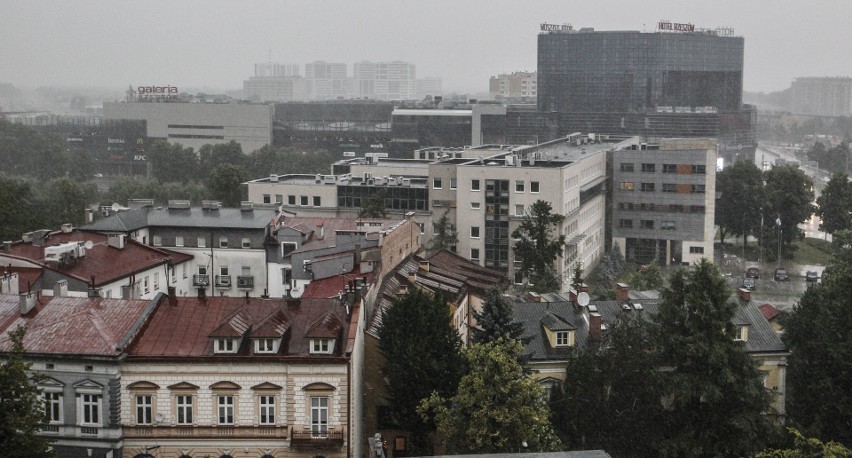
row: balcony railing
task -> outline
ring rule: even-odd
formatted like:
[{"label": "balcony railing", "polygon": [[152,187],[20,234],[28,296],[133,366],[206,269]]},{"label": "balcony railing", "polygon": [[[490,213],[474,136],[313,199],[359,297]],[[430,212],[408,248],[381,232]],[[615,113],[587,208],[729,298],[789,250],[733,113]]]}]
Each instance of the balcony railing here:
[{"label": "balcony railing", "polygon": [[203,439],[210,438],[265,438],[286,439],[288,434],[288,428],[284,426],[185,426],[155,426],[138,425],[123,428],[124,436],[128,438],[157,438],[161,439],[172,438],[199,438]]},{"label": "balcony railing", "polygon": [[204,287],[205,286],[209,286],[210,279],[208,274],[196,274],[194,275],[193,276],[193,286],[197,286],[196,287],[200,286]]},{"label": "balcony railing", "polygon": [[342,447],[344,443],[344,431],[330,430],[323,432],[313,432],[309,429],[306,429],[293,426],[290,439],[292,446],[300,446],[323,447],[329,448]]},{"label": "balcony railing", "polygon": [[215,280],[215,287],[230,288],[231,286],[231,276],[229,275],[216,275]]},{"label": "balcony railing", "polygon": [[243,289],[252,289],[254,286],[253,276],[237,276],[237,284],[238,288]]}]

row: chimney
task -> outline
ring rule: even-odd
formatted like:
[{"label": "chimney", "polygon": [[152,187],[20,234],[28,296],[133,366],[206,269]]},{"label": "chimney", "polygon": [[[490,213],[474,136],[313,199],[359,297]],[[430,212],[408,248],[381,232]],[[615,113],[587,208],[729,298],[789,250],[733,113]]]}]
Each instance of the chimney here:
[{"label": "chimney", "polygon": [[31,243],[33,240],[34,235],[33,232],[27,232],[22,234],[22,241],[25,243]]},{"label": "chimney", "polygon": [[174,306],[178,305],[177,304],[176,297],[176,287],[172,286],[168,286],[167,288],[169,305]]},{"label": "chimney", "polygon": [[418,282],[417,281],[417,274],[415,273],[410,273],[408,277],[409,282],[414,283]]},{"label": "chimney", "polygon": [[354,259],[353,261],[354,265],[360,265],[361,261],[361,244],[359,243],[355,243],[354,246]]},{"label": "chimney", "polygon": [[45,242],[49,237],[50,231],[45,229],[41,229],[43,230],[34,231],[31,238],[33,246],[44,246]]},{"label": "chimney", "polygon": [[750,302],[751,300],[751,292],[749,289],[745,288],[739,288],[738,290],[740,299],[746,302]]},{"label": "chimney", "polygon": [[3,252],[7,253],[11,253],[12,241],[3,241]]},{"label": "chimney", "polygon": [[108,234],[108,246],[110,246],[119,249],[123,249],[125,245],[126,238],[125,234]]},{"label": "chimney", "polygon": [[19,298],[20,314],[25,315],[35,308],[36,304],[36,297],[34,292],[30,292],[28,293],[19,294]]},{"label": "chimney", "polygon": [[63,280],[59,280],[55,282],[53,289],[53,297],[64,297],[68,296],[68,281],[64,279]]},{"label": "chimney", "polygon": [[317,228],[318,236],[317,234],[317,239],[322,240],[324,237],[324,220],[322,219],[318,219],[314,222]]},{"label": "chimney", "polygon": [[19,278],[18,273],[11,273],[5,272],[0,279],[0,293],[7,294],[19,294]]},{"label": "chimney", "polygon": [[70,223],[66,223],[61,225],[61,232],[64,233],[71,233],[73,230],[73,225]]},{"label": "chimney", "polygon": [[602,339],[602,331],[601,316],[598,312],[593,312],[589,314],[589,336],[593,341],[598,342]]},{"label": "chimney", "polygon": [[579,289],[578,293],[584,293],[582,292],[588,293],[589,289],[588,285],[584,283],[582,283],[579,285]]},{"label": "chimney", "polygon": [[429,272],[430,270],[430,264],[428,260],[421,260],[420,259],[419,264],[420,269],[426,271],[424,272]]},{"label": "chimney", "polygon": [[629,300],[629,285],[625,283],[616,283],[616,300],[618,301],[625,302]]}]

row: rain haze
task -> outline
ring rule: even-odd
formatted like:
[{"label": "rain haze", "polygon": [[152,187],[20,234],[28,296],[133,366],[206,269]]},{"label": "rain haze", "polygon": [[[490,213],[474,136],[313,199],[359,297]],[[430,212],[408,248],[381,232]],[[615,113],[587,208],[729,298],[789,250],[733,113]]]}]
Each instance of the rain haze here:
[{"label": "rain haze", "polygon": [[540,1],[524,3],[505,1],[354,2],[346,1],[208,1],[81,1],[69,2],[0,0],[0,82],[23,87],[50,86],[122,87],[141,83],[222,89],[237,89],[253,71],[253,64],[268,61],[303,65],[316,60],[343,62],[404,60],[416,64],[417,77],[441,77],[446,92],[487,92],[489,76],[500,73],[536,69],[536,38],[540,23],[564,23],[601,30],[652,30],[660,18],[707,28],[730,27],[745,38],[744,90],[749,91],[773,91],[786,89],[794,78],[802,76],[846,76],[852,74],[852,61],[838,58],[838,49],[852,41],[852,31],[847,24],[852,4],[845,1],[724,1],[709,2],[655,1]]}]

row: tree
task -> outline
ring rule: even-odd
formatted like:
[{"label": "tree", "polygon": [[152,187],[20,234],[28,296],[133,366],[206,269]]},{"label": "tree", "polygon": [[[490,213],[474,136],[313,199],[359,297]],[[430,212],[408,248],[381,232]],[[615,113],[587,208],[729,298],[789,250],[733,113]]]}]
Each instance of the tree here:
[{"label": "tree", "polygon": [[804,222],[812,215],[814,209],[812,203],[814,199],[813,182],[804,172],[794,165],[783,165],[774,167],[765,173],[766,184],[765,188],[764,225],[765,234],[778,230],[775,225],[777,220],[781,221],[780,229],[784,244],[788,244],[795,238],[804,235],[797,225]]},{"label": "tree", "polygon": [[387,189],[383,188],[375,191],[368,197],[361,199],[362,205],[358,215],[359,218],[385,218],[387,211],[386,201],[387,195]]},{"label": "tree", "polygon": [[153,142],[148,151],[148,157],[151,164],[152,173],[161,183],[178,182],[185,182],[189,179],[195,179],[198,177],[197,172],[199,168],[199,162],[197,156],[192,148],[185,148],[178,144],[170,144],[163,140],[158,140]]},{"label": "tree", "polygon": [[[715,214],[715,223],[719,226],[721,241],[724,245],[726,235],[730,233],[735,236],[747,235],[756,232],[760,227],[760,213],[763,202],[763,177],[761,172],[752,161],[738,161],[716,175],[716,190],[722,197],[716,201]],[[745,245],[747,237],[743,237],[743,242]]]},{"label": "tree", "polygon": [[625,266],[625,260],[618,243],[614,243],[612,249],[603,255],[601,261],[596,270],[591,277],[591,294],[596,298],[600,300],[615,299],[614,285],[624,272]]},{"label": "tree", "polygon": [[566,369],[566,380],[558,389],[552,405],[555,426],[571,449],[606,449],[613,457],[654,457],[658,452],[652,447],[639,446],[639,444],[653,444],[658,439],[659,431],[656,425],[661,413],[659,378],[648,324],[636,312],[626,312],[621,314],[600,343],[594,344],[585,350],[570,353]]},{"label": "tree", "polygon": [[32,230],[37,215],[36,211],[37,207],[33,189],[34,183],[25,179],[8,177],[0,175],[0,222],[0,235],[3,240],[16,240],[20,238],[22,233]]},{"label": "tree", "polygon": [[650,264],[632,273],[629,281],[630,285],[633,289],[638,291],[657,290],[662,289],[664,282],[657,260],[653,260]]},{"label": "tree", "polygon": [[831,441],[826,443],[814,438],[807,438],[794,428],[787,428],[794,440],[794,449],[771,449],[762,451],[754,455],[754,458],[808,458],[812,457],[827,458],[843,458],[852,457],[852,451],[841,444]]},{"label": "tree", "polygon": [[538,199],[534,204],[530,206],[528,214],[519,227],[512,232],[512,237],[516,240],[514,250],[516,259],[520,258],[521,262],[519,273],[528,280],[535,292],[549,292],[561,290],[561,278],[554,266],[555,259],[562,255],[565,239],[564,235],[553,236],[556,229],[565,219],[564,215],[552,212],[551,203]]},{"label": "tree", "polygon": [[659,423],[663,435],[657,442],[659,456],[743,456],[759,448],[770,426],[763,414],[770,405],[770,398],[762,383],[762,377],[754,362],[741,345],[733,339],[735,329],[732,323],[737,304],[730,299],[726,283],[715,266],[703,258],[690,272],[680,269],[671,276],[670,286],[662,291],[658,314],[654,316],[654,339],[660,367],[669,368],[661,373],[661,399],[665,400],[664,411]]},{"label": "tree", "polygon": [[782,338],[791,351],[787,369],[787,385],[788,389],[787,412],[792,423],[807,435],[825,440],[836,440],[852,448],[852,377],[852,367],[848,364],[852,356],[852,309],[849,305],[849,286],[852,282],[852,230],[842,230],[834,234],[833,244],[837,246],[835,263],[826,268],[822,283],[807,289],[791,312],[782,316],[784,331]]},{"label": "tree", "polygon": [[832,234],[839,230],[852,228],[852,193],[852,188],[847,175],[840,173],[835,173],[830,180],[816,201],[817,203],[815,214],[820,217],[822,221],[819,229]]},{"label": "tree", "polygon": [[433,229],[433,237],[429,242],[427,248],[429,252],[435,252],[443,250],[454,251],[458,241],[458,236],[454,226],[450,221],[448,216],[449,210],[446,210],[436,223],[432,223]]},{"label": "tree", "polygon": [[519,341],[508,339],[500,339],[494,342],[475,345],[464,352],[470,371],[460,380],[456,396],[448,397],[435,392],[420,404],[418,410],[426,420],[434,419],[437,426],[438,434],[444,442],[448,452],[454,454],[515,453],[526,445],[531,452],[556,451],[562,447],[549,421],[550,413],[544,398],[543,388],[525,374],[516,356],[524,349]]},{"label": "tree", "polygon": [[435,392],[440,396],[449,397],[455,393],[460,379],[464,372],[464,361],[460,351],[461,343],[458,333],[452,326],[448,303],[445,298],[415,289],[406,295],[396,299],[391,307],[383,311],[381,325],[379,329],[379,347],[384,359],[382,371],[388,382],[388,397],[397,421],[402,429],[409,432],[412,452],[422,455],[431,453],[428,437],[434,426],[423,420],[417,412],[419,402]]},{"label": "tree", "polygon": [[521,323],[514,321],[512,306],[503,296],[501,290],[496,286],[487,289],[482,311],[474,311],[473,314],[476,324],[471,330],[474,343],[487,343],[494,342],[501,338],[507,338],[523,342],[526,340],[523,335],[524,329]]},{"label": "tree", "polygon": [[238,207],[242,198],[242,183],[247,181],[247,174],[244,167],[238,165],[224,164],[219,164],[213,171],[208,184],[210,191],[215,198],[221,201],[225,207]]},{"label": "tree", "polygon": [[46,422],[43,402],[38,393],[37,384],[42,378],[36,374],[29,375],[31,364],[24,361],[25,350],[22,342],[27,328],[19,326],[18,328],[8,333],[12,344],[11,350],[7,355],[7,359],[0,367],[0,439],[0,447],[4,457],[15,458],[27,458],[52,457],[54,453],[50,452],[50,440],[37,434],[39,430]]}]

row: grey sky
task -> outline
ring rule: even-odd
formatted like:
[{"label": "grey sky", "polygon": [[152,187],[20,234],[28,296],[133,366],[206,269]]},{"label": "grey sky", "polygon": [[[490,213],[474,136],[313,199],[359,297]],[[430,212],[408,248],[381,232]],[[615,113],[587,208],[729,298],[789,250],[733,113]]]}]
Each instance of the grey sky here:
[{"label": "grey sky", "polygon": [[564,23],[604,30],[651,30],[660,18],[707,27],[729,26],[745,38],[745,90],[764,91],[784,89],[797,76],[852,76],[852,61],[847,56],[852,34],[847,20],[852,16],[852,2],[841,0],[703,0],[519,1],[515,0],[341,1],[220,1],[138,1],[88,0],[84,1],[0,0],[0,81],[26,87],[41,85],[125,87],[129,85],[167,85],[239,89],[244,79],[253,74],[253,63],[267,61],[270,50],[274,62],[302,64],[315,60],[346,62],[404,60],[417,64],[417,77],[442,76],[445,91],[487,91],[489,75],[536,68],[536,36],[541,22]]}]

